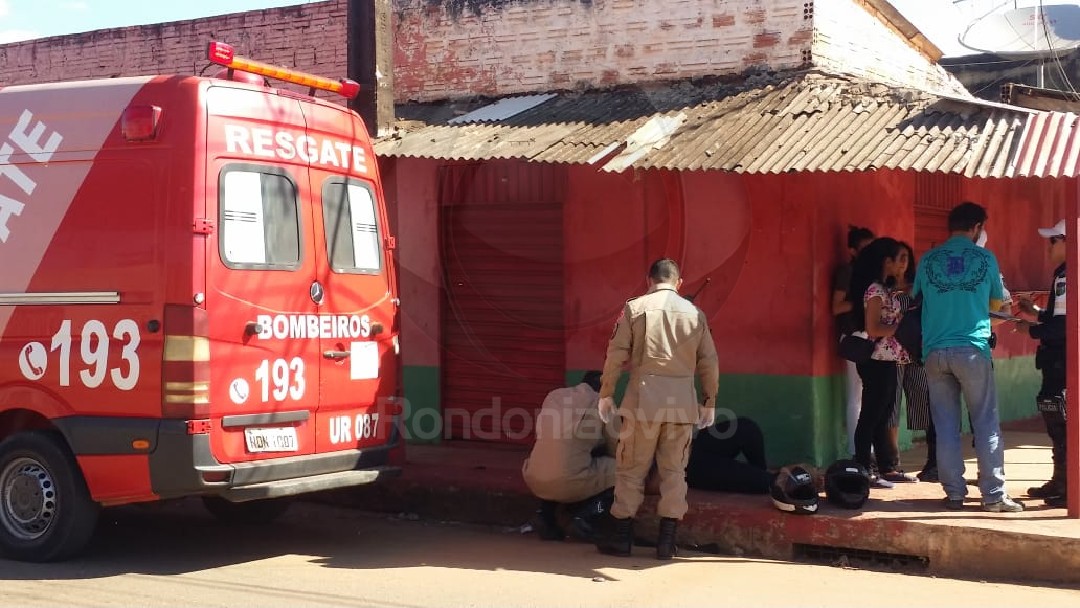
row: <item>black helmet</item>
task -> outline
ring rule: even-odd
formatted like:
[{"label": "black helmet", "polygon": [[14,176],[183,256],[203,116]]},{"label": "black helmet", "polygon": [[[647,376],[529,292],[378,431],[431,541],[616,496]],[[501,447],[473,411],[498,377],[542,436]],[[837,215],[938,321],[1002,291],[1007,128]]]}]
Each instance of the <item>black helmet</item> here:
[{"label": "black helmet", "polygon": [[799,465],[781,468],[771,487],[771,495],[774,506],[781,511],[799,514],[814,514],[818,508],[818,493],[814,484],[812,472]]},{"label": "black helmet", "polygon": [[866,468],[854,460],[848,459],[843,459],[835,462],[827,469],[825,477],[826,493],[827,500],[832,504],[847,509],[861,509],[868,499],[870,488],[870,477]]}]

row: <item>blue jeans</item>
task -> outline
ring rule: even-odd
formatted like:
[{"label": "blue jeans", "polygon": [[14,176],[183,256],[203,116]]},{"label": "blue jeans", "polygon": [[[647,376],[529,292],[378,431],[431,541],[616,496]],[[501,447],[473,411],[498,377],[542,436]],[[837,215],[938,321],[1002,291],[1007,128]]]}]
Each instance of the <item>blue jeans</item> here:
[{"label": "blue jeans", "polygon": [[964,477],[965,469],[961,441],[962,423],[961,394],[968,408],[974,435],[976,452],[980,476],[978,481],[984,504],[989,504],[1000,501],[1005,497],[1004,460],[1004,446],[1001,440],[997,397],[991,360],[975,347],[963,346],[944,348],[932,351],[925,364],[932,418],[937,432],[937,451],[939,478],[948,498],[957,499],[967,496],[967,487]]}]

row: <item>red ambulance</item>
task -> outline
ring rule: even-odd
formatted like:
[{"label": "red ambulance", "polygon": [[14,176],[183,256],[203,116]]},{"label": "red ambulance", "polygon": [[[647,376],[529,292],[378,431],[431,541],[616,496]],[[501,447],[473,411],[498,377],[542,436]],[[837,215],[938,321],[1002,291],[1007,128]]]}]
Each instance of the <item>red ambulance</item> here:
[{"label": "red ambulance", "polygon": [[[224,518],[269,519],[284,510],[283,496],[363,484],[397,473],[405,455],[400,423],[399,305],[391,235],[371,142],[360,116],[340,105],[313,97],[317,89],[355,97],[359,87],[349,80],[335,81],[236,57],[226,44],[210,43],[210,62],[223,66],[218,77],[156,76],[0,88],[0,552],[12,558],[36,561],[63,559],[86,546],[101,507],[200,495],[211,512]],[[303,86],[305,94],[269,87],[270,77]]]}]

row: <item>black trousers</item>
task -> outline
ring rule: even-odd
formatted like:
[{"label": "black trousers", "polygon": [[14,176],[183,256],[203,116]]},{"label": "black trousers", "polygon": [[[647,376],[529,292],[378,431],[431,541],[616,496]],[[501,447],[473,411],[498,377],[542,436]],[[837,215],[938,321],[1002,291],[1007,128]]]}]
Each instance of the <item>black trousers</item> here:
[{"label": "black trousers", "polygon": [[927,456],[926,467],[937,467],[937,455],[936,430],[932,418],[928,423],[925,433],[925,437],[927,450]]},{"label": "black trousers", "polygon": [[857,370],[863,382],[862,407],[854,435],[855,451],[855,460],[870,470],[873,464],[871,451],[875,452],[878,462],[885,464],[898,462],[898,455],[892,443],[889,427],[889,416],[895,403],[897,391],[897,376],[896,363],[889,361],[870,360],[857,364]]},{"label": "black trousers", "polygon": [[[741,417],[734,420],[722,420],[710,428],[701,430],[693,441],[687,469],[687,482],[689,487],[702,490],[751,494],[768,494],[773,477],[766,469],[764,437],[759,426],[750,419]],[[737,459],[741,455],[746,462]]]},{"label": "black trousers", "polygon": [[[1066,418],[1062,412],[1050,412],[1041,412],[1047,432],[1052,444],[1053,472],[1052,480],[1064,488],[1067,478],[1066,449]],[[1063,364],[1052,369],[1044,369],[1039,397],[1059,397],[1063,399],[1067,382]]]}]

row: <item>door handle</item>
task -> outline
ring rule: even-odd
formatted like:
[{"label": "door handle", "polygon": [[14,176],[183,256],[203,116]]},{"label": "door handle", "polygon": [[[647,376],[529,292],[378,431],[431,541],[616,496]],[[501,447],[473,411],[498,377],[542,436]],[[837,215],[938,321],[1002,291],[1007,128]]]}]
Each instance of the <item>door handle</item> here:
[{"label": "door handle", "polygon": [[348,351],[343,351],[329,350],[323,352],[323,357],[328,359],[335,360],[342,360],[347,358],[352,354]]}]

